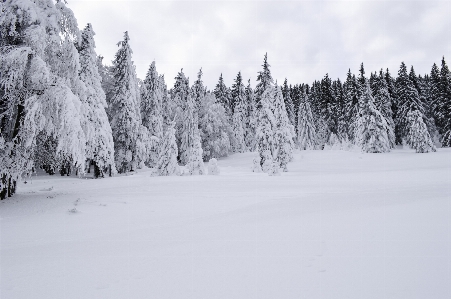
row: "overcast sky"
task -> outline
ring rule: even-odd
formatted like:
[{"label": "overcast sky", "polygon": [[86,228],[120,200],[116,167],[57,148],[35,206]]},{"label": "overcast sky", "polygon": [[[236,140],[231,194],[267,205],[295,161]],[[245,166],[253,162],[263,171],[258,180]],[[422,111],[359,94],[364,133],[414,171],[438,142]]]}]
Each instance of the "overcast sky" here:
[{"label": "overcast sky", "polygon": [[417,74],[429,73],[433,62],[439,63],[443,54],[451,64],[451,1],[223,1],[120,1],[68,0],[68,5],[74,12],[81,30],[89,22],[94,26],[97,53],[104,56],[104,62],[110,64],[117,49],[117,42],[123,39],[123,32],[128,30],[138,77],[143,79],[151,62],[155,59],[158,72],[165,75],[168,88],[172,87],[177,72],[182,68],[192,84],[198,71],[202,66],[205,84],[212,90],[222,72],[227,86],[231,86],[237,73],[241,71],[245,80],[250,79],[253,87],[266,51],[273,76],[281,84],[286,76],[289,83],[310,83],[316,79],[320,79],[327,73],[333,78],[345,79],[348,68],[356,74],[362,61],[367,73],[389,67],[392,74],[396,74],[402,60],[409,66],[414,65]]}]

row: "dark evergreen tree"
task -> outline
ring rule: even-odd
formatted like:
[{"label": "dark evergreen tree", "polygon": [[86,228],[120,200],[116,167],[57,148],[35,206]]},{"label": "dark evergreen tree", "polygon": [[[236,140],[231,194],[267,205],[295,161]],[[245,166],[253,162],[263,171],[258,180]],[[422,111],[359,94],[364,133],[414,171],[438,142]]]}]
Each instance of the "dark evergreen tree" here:
[{"label": "dark evergreen tree", "polygon": [[405,138],[407,136],[409,129],[408,113],[412,111],[418,110],[424,116],[424,108],[420,99],[419,94],[414,84],[410,79],[407,73],[407,69],[404,63],[402,61],[396,82],[396,86],[398,101],[397,106],[398,104],[397,114],[395,119],[396,127],[396,135],[401,138]]},{"label": "dark evergreen tree", "polygon": [[345,103],[346,109],[345,116],[347,127],[347,133],[350,140],[354,140],[354,136],[355,126],[357,120],[359,108],[359,102],[358,83],[355,76],[351,72],[349,68],[347,75],[345,93]]},{"label": "dark evergreen tree", "polygon": [[393,115],[391,107],[392,106],[390,94],[388,90],[388,86],[382,69],[381,68],[379,76],[373,76],[373,87],[374,103],[377,110],[381,112],[382,115],[385,119],[387,123],[388,127],[387,135],[389,139],[391,148],[394,148],[395,144],[395,133],[394,135],[395,125],[393,119]]},{"label": "dark evergreen tree", "polygon": [[440,95],[435,108],[435,113],[441,125],[443,133],[441,143],[442,141],[442,146],[448,147],[451,146],[451,76],[450,71],[443,56],[440,74]]},{"label": "dark evergreen tree", "polygon": [[293,100],[292,100],[290,91],[290,87],[288,85],[286,77],[282,88],[282,92],[286,109],[287,111],[288,118],[290,122],[294,127],[295,125],[295,112]]},{"label": "dark evergreen tree", "polygon": [[233,112],[231,96],[230,91],[224,83],[223,77],[221,72],[219,79],[219,80],[214,90],[214,93],[216,98],[218,102],[222,104],[226,111],[227,117],[231,118]]},{"label": "dark evergreen tree", "polygon": [[263,94],[263,93],[267,88],[275,86],[274,85],[274,81],[273,79],[269,68],[270,66],[267,60],[267,52],[264,57],[264,61],[262,66],[263,70],[258,72],[257,81],[258,82],[256,86],[254,91],[255,99],[257,103],[257,107],[258,109],[260,105],[259,103]]}]

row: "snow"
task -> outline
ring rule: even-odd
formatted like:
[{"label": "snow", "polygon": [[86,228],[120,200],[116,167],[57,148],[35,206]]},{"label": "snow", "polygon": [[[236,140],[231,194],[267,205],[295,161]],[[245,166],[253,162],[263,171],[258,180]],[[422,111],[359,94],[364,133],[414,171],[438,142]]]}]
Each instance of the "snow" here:
[{"label": "snow", "polygon": [[451,149],[439,148],[436,153],[417,154],[412,150],[396,149],[389,153],[375,154],[341,151],[294,151],[294,162],[288,164],[289,172],[275,176],[250,171],[255,153],[236,154],[217,161],[222,173],[216,176],[190,176],[150,177],[150,170],[98,180],[56,176],[38,176],[19,185],[17,196],[0,202],[0,298],[283,298],[451,298]]}]

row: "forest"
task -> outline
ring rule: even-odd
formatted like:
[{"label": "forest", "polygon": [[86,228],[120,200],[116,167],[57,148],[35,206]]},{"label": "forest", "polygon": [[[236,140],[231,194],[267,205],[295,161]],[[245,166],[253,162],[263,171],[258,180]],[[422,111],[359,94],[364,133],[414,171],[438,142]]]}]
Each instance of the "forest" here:
[{"label": "forest", "polygon": [[110,65],[95,50],[95,29],[89,24],[80,29],[75,15],[63,0],[7,0],[0,3],[0,198],[4,199],[15,194],[17,181],[41,169],[51,175],[82,174],[92,170],[96,179],[134,171],[144,167],[151,168],[154,176],[183,175],[202,175],[208,173],[204,163],[235,153],[257,152],[251,171],[276,175],[287,170],[295,150],[323,150],[331,147],[343,150],[356,148],[366,153],[386,153],[400,145],[409,146],[418,153],[435,152],[436,147],[451,147],[451,74],[444,57],[439,65],[432,63],[430,74],[418,75],[402,61],[398,70],[391,72],[387,69],[366,73],[362,62],[358,75],[347,71],[346,80],[332,79],[327,75],[310,83],[276,82],[271,75],[268,54],[262,53],[263,62],[256,78],[243,78],[238,70],[232,86],[227,86],[221,74],[215,88],[211,90],[204,86],[202,67],[192,84],[182,71],[176,74],[174,86],[167,86],[164,75],[158,73],[156,61],[151,62],[144,80],[137,78],[129,35],[126,31]]}]

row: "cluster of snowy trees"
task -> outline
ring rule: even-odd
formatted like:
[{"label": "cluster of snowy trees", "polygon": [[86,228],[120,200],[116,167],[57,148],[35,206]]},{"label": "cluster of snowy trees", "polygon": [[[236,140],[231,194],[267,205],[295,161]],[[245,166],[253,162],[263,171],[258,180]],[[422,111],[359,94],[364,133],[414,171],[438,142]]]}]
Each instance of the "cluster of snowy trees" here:
[{"label": "cluster of snowy trees", "polygon": [[[440,70],[434,63],[430,75],[417,76],[412,66],[409,74],[403,62],[397,76],[393,79],[388,70],[370,74],[367,79],[362,63],[358,77],[349,71],[345,82],[331,80],[328,75],[311,85],[305,84],[288,85],[286,78],[282,86],[273,81],[266,55],[255,88],[238,73],[231,87],[227,87],[221,74],[213,92],[203,85],[201,68],[192,86],[182,70],[176,75],[174,87],[168,89],[164,76],[158,74],[155,62],[151,63],[143,81],[137,79],[128,32],[125,33],[111,66],[105,65],[95,51],[94,32],[90,23],[81,31],[72,12],[62,0],[6,0],[1,3],[0,35],[0,198],[13,195],[17,180],[41,167],[49,174],[83,173],[93,168],[95,178],[133,171],[144,166],[153,168],[155,175],[166,175],[219,173],[215,159],[235,152],[258,151],[251,170],[276,175],[281,171],[287,171],[287,163],[293,159],[293,149],[322,149],[326,147],[346,148],[351,145],[360,147],[363,152],[388,152],[398,144],[408,144],[418,152],[435,151],[435,144],[451,146],[451,74],[443,58]],[[204,165],[204,161],[210,161],[208,171]]]}]

